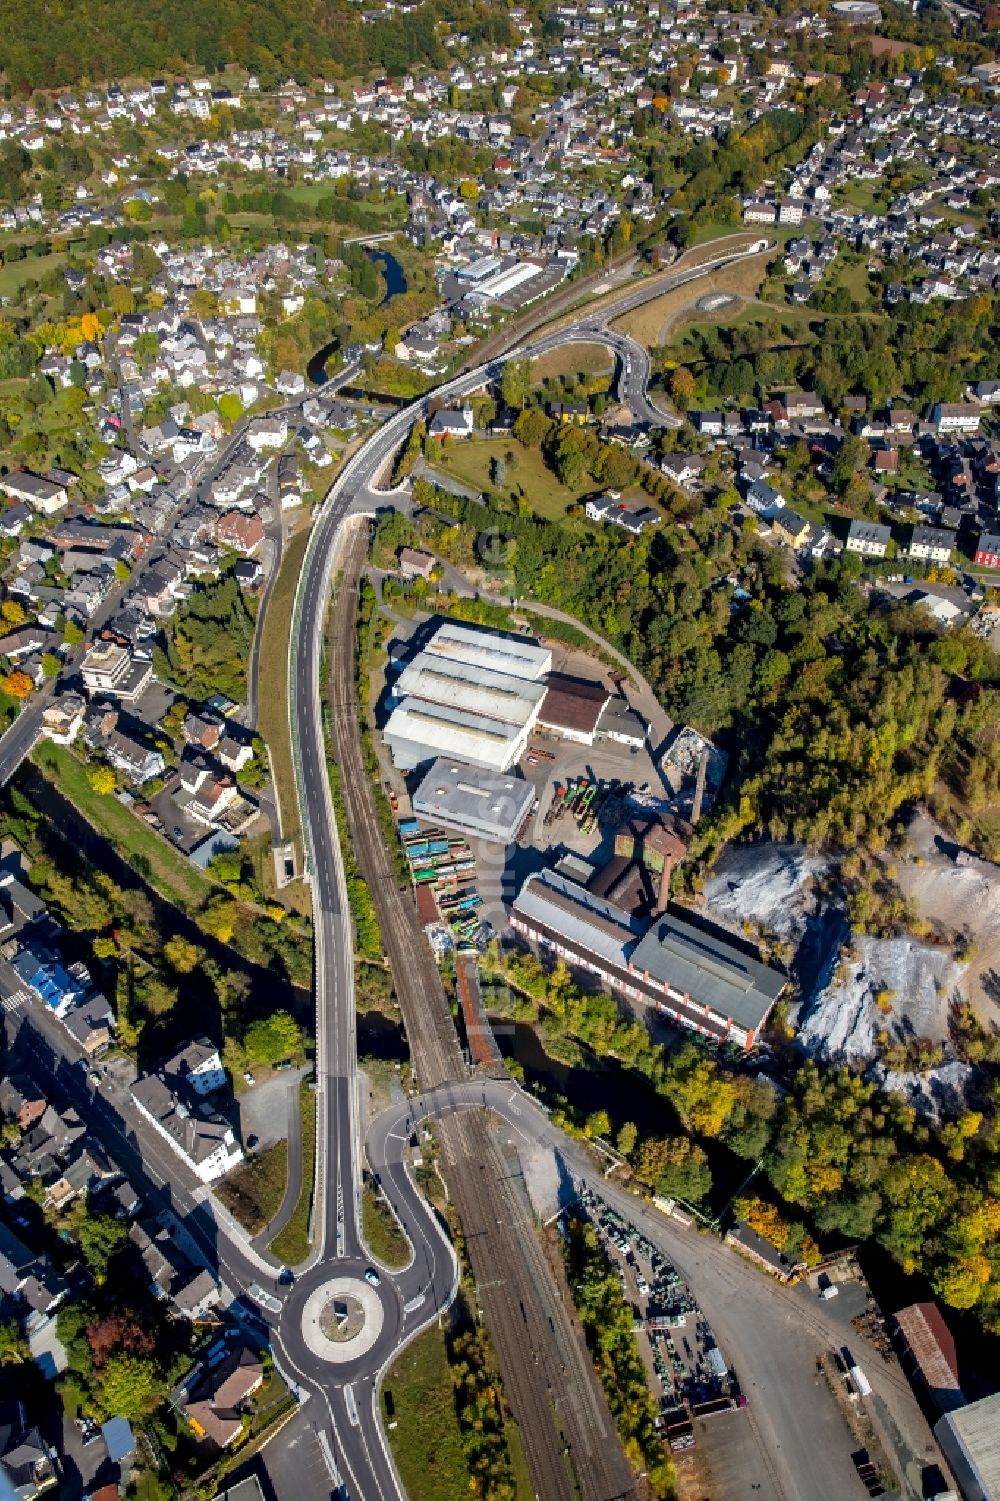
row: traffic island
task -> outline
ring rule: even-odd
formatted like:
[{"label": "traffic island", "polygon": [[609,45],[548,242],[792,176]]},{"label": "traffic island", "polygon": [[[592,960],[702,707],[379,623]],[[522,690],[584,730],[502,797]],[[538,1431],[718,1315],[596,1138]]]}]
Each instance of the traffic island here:
[{"label": "traffic island", "polygon": [[309,1295],[303,1310],[302,1331],[306,1345],[315,1358],[330,1363],[353,1362],[370,1351],[381,1333],[384,1316],[379,1293],[360,1277],[340,1276],[325,1281]]}]

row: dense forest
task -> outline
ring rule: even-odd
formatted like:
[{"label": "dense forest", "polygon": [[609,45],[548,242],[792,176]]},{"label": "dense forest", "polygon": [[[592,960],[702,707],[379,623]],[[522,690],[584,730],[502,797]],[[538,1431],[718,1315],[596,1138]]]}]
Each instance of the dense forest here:
[{"label": "dense forest", "polygon": [[36,9],[23,0],[0,0],[0,69],[17,89],[48,88],[116,77],[149,77],[193,67],[212,73],[232,62],[257,72],[263,87],[276,86],[291,74],[304,81],[317,76],[362,77],[375,70],[397,76],[416,64],[443,65],[447,56],[437,33],[437,21],[450,18],[472,37],[502,41],[510,37],[507,16],[484,7],[457,5],[445,11],[428,2],[406,15],[365,25],[358,10],[342,0],[201,0],[148,0],[140,7],[122,7],[109,0],[78,0],[71,6],[49,8],[42,26]]}]

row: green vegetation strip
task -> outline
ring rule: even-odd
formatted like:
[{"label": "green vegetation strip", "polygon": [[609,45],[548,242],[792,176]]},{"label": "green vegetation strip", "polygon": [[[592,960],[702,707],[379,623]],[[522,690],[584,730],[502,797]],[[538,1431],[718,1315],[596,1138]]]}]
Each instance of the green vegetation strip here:
[{"label": "green vegetation strip", "polygon": [[645,1370],[633,1331],[634,1312],[624,1299],[617,1274],[605,1257],[590,1226],[575,1221],[571,1222],[567,1261],[572,1292],[594,1364],[630,1461],[637,1470],[644,1470],[651,1493],[660,1499],[674,1496],[674,1470],[655,1425],[657,1407],[648,1387]]},{"label": "green vegetation strip", "polygon": [[70,750],[47,741],[39,744],[32,755],[35,764],[92,827],[164,897],[187,911],[203,901],[218,889],[198,868],[175,851],[145,823],[113,796],[96,792],[90,784],[86,768]]},{"label": "green vegetation strip", "polygon": [[466,1501],[470,1494],[501,1501],[532,1501],[534,1492],[516,1424],[501,1416],[497,1392],[498,1383],[484,1329],[472,1327],[463,1299],[456,1308],[459,1327],[445,1333],[438,1324],[430,1327],[408,1346],[393,1365],[383,1391],[384,1414],[390,1424],[389,1441],[409,1501]]},{"label": "green vegetation strip", "polygon": [[304,1078],[300,1084],[300,1101],[302,1144],[302,1179],[297,1204],[289,1222],[270,1244],[268,1249],[286,1265],[295,1266],[305,1260],[310,1248],[309,1225],[313,1194],[316,1153],[316,1098],[310,1080]]},{"label": "green vegetation strip", "polygon": [[372,1255],[386,1267],[396,1270],[401,1269],[409,1263],[411,1256],[410,1246],[392,1211],[370,1181],[365,1179],[362,1194],[362,1224],[364,1240]]},{"label": "green vegetation strip", "polygon": [[288,1142],[281,1140],[247,1160],[222,1183],[216,1191],[221,1202],[251,1235],[256,1235],[271,1221],[281,1205],[287,1181],[288,1163]]},{"label": "green vegetation strip", "polygon": [[258,672],[258,728],[269,749],[280,813],[282,835],[287,840],[298,840],[301,836],[287,705],[288,649],[295,595],[309,537],[307,528],[286,543],[278,575],[269,598],[261,635]]}]

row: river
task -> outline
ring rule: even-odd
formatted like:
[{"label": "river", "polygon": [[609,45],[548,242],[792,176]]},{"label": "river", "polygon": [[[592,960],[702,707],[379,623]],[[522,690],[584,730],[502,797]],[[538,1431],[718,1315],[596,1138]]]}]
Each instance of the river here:
[{"label": "river", "polygon": [[[568,1065],[548,1055],[535,1026],[492,1015],[491,1021],[501,1053],[521,1065],[528,1090],[550,1105],[564,1102],[587,1114],[606,1108],[616,1129],[626,1120],[634,1121],[642,1136],[674,1136],[684,1134],[680,1119],[670,1102],[646,1079],[612,1058],[598,1059],[584,1052],[584,1063]],[[713,1188],[705,1207],[711,1213],[719,1210],[743,1180],[751,1164],[738,1157],[719,1141],[702,1140],[712,1172]]]},{"label": "river", "polygon": [[[397,296],[407,292],[407,281],[403,267],[392,253],[382,248],[368,248],[366,254],[382,273],[385,283],[385,294],[378,306],[383,306]],[[322,386],[327,381],[326,362],[339,347],[339,339],[333,339],[316,352],[306,367],[307,378],[313,385]]]}]

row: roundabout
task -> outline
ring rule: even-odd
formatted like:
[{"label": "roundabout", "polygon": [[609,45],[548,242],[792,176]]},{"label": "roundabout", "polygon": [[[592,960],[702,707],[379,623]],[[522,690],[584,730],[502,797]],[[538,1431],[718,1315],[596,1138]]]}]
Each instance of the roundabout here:
[{"label": "roundabout", "polygon": [[302,1311],[302,1337],[312,1356],[327,1363],[342,1364],[355,1361],[369,1353],[377,1343],[384,1323],[383,1305],[377,1291],[361,1277],[343,1275],[326,1279],[308,1295]]}]

